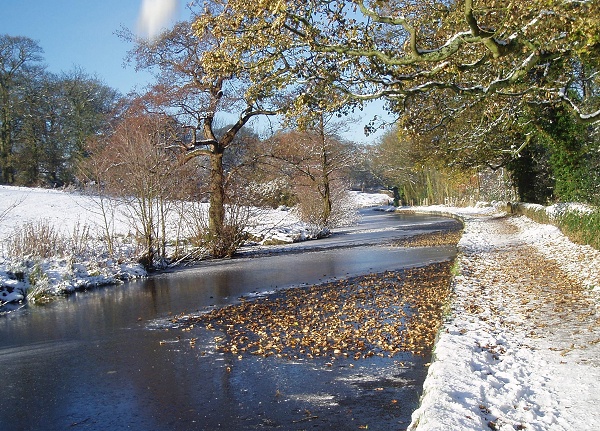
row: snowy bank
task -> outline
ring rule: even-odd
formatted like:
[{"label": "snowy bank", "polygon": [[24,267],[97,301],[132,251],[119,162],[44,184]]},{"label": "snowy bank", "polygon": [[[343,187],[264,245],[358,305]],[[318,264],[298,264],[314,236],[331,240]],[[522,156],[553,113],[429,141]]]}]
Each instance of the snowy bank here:
[{"label": "snowy bank", "polygon": [[[102,203],[98,197],[68,191],[4,186],[0,186],[0,303],[23,301],[27,293],[31,297],[68,293],[103,285],[117,284],[147,274],[136,258],[139,251],[135,242],[135,229],[128,209],[123,203],[112,201]],[[272,209],[257,209],[251,209],[251,216],[247,230],[261,244],[297,242],[317,237],[318,233],[314,226],[301,222],[293,209],[286,208]],[[65,240],[66,253],[59,258],[35,258],[24,256],[17,258],[11,245],[27,226],[33,224],[47,226],[60,238],[78,237],[79,241]],[[354,220],[352,214],[357,208],[388,203],[388,195],[351,192],[347,220]],[[111,256],[108,252],[105,239],[107,227],[116,239],[115,250]],[[180,219],[176,218],[171,222],[170,231],[175,233]],[[107,211],[103,214],[101,204]],[[108,224],[105,217],[108,211]]]},{"label": "snowy bank", "polygon": [[458,275],[454,281],[454,297],[449,314],[440,332],[423,390],[421,406],[414,412],[409,430],[415,431],[436,430],[600,430],[600,338],[598,304],[598,287],[600,283],[600,252],[590,247],[573,244],[554,226],[538,224],[525,217],[506,217],[491,207],[469,208],[426,207],[421,210],[456,214],[466,222],[463,236],[459,244]]}]

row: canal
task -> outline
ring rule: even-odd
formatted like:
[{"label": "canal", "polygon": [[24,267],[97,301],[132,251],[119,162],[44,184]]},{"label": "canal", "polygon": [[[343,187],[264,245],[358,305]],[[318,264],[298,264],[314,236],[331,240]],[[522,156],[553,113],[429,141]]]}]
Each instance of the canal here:
[{"label": "canal", "polygon": [[335,231],[331,238],[264,249],[249,248],[234,259],[208,262],[119,286],[77,293],[44,306],[34,306],[0,317],[0,430],[242,430],[270,429],[297,430],[405,429],[417,404],[430,357],[404,354],[389,358],[375,357],[352,361],[337,361],[333,367],[325,359],[293,360],[270,357],[245,357],[242,361],[234,355],[215,351],[214,333],[200,329],[184,332],[170,324],[170,317],[184,313],[200,313],[270,292],[367,274],[425,265],[454,258],[457,249],[451,246],[408,248],[393,246],[394,241],[412,235],[457,227],[457,221],[440,217],[364,211],[362,221],[356,226]]}]

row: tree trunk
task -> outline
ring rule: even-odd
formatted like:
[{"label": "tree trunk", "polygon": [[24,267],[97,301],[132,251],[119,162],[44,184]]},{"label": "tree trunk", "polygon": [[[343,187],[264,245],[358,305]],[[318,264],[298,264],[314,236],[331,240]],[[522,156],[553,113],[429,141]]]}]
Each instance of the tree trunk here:
[{"label": "tree trunk", "polygon": [[323,226],[327,227],[330,223],[332,209],[331,190],[330,183],[328,175],[324,172],[323,183],[323,191],[322,195],[323,209],[322,220]]},{"label": "tree trunk", "polygon": [[209,222],[209,235],[212,241],[218,241],[218,239],[223,233],[223,228],[225,220],[225,195],[224,184],[225,182],[223,164],[223,155],[224,149],[216,145],[210,156],[210,189]]},{"label": "tree trunk", "polygon": [[328,151],[324,125],[323,114],[321,114],[319,120],[319,130],[321,149],[321,157],[322,181],[323,191],[322,195],[323,207],[322,222],[325,227],[329,226],[332,210],[331,187],[329,175],[330,163],[328,155]]},{"label": "tree trunk", "polygon": [[2,96],[2,125],[0,131],[0,164],[1,178],[0,183],[5,184],[10,184],[14,183],[14,170],[12,164],[12,139],[11,122],[12,120],[10,114],[9,99],[7,93]]}]

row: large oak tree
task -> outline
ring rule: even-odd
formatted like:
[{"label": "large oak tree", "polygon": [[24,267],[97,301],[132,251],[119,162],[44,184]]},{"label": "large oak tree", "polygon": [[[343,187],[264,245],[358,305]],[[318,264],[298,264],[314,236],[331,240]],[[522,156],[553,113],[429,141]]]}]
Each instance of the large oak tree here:
[{"label": "large oak tree", "polygon": [[[600,120],[600,3],[589,0],[533,0],[526,2],[491,0],[385,0],[259,0],[215,0],[196,18],[196,32],[209,30],[223,42],[202,57],[208,71],[225,69],[233,73],[242,70],[252,76],[277,71],[280,85],[293,87],[297,93],[291,114],[305,113],[314,110],[352,110],[368,100],[383,98],[388,101],[388,109],[404,118],[403,127],[415,134],[434,132],[444,144],[450,143],[446,127],[458,117],[461,123],[450,126],[454,145],[440,147],[440,151],[453,153],[456,161],[465,158],[476,163],[492,164],[516,156],[526,142],[518,123],[531,106],[566,107],[582,122],[597,124]],[[491,135],[502,136],[506,129],[516,140],[487,140]],[[261,87],[256,80],[254,90]]]},{"label": "large oak tree", "polygon": [[[232,71],[225,67],[213,66],[209,72],[204,58],[207,53],[216,52],[223,42],[219,36],[208,29],[202,32],[193,32],[191,23],[181,22],[155,40],[135,39],[136,46],[130,55],[139,68],[153,70],[158,81],[150,90],[146,98],[150,109],[160,109],[176,118],[189,132],[178,142],[189,161],[197,157],[209,157],[209,189],[210,193],[209,220],[209,238],[212,243],[212,254],[221,257],[232,253],[230,245],[221,243],[227,236],[226,206],[229,202],[225,188],[227,173],[224,169],[223,159],[226,151],[231,147],[237,134],[252,119],[260,115],[274,115],[280,111],[279,94],[275,97],[273,87],[277,78],[275,73],[267,73],[261,76],[253,75],[256,85],[249,92],[250,84],[247,73],[243,70]],[[223,131],[217,117],[221,114],[228,113],[238,117]]]},{"label": "large oak tree", "polygon": [[[391,100],[395,109],[401,109],[408,96],[447,89],[459,94],[486,96],[500,93],[520,99],[542,102],[564,102],[586,121],[600,121],[600,107],[580,105],[583,90],[575,86],[575,77],[582,73],[581,65],[592,65],[586,80],[598,82],[597,70],[600,41],[600,5],[595,1],[553,0],[533,0],[526,2],[487,0],[438,1],[372,0],[312,0],[308,1],[282,0],[217,0],[198,17],[195,28],[200,32],[207,28],[220,37],[222,43],[208,55],[219,70],[225,62],[231,71],[243,69],[252,71],[285,70],[292,76],[333,88],[339,99],[328,93],[319,99],[319,103],[345,101],[344,96],[357,100],[386,97]],[[314,97],[304,94],[305,102]]]}]

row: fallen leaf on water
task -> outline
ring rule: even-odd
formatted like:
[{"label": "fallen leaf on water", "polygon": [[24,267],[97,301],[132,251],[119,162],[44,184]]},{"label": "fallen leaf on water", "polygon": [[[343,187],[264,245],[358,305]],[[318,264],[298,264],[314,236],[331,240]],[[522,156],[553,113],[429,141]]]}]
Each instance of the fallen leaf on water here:
[{"label": "fallen leaf on water", "polygon": [[451,262],[442,262],[423,267],[368,275],[327,283],[322,285],[293,288],[268,296],[223,307],[195,317],[186,316],[175,322],[188,328],[194,325],[219,331],[222,335],[213,338],[220,352],[230,352],[239,358],[248,353],[267,357],[273,355],[281,358],[294,359],[301,357],[308,359],[346,357],[358,360],[375,356],[386,356],[391,357],[400,352],[410,352],[423,356],[430,352],[442,319],[442,314],[450,294],[450,272]]}]

